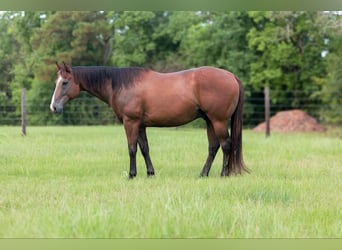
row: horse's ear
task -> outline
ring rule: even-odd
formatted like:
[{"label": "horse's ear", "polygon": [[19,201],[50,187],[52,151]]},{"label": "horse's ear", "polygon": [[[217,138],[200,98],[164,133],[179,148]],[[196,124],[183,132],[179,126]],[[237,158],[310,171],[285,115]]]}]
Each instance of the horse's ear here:
[{"label": "horse's ear", "polygon": [[71,73],[72,71],[71,67],[68,65],[63,61],[64,68],[66,72]]},{"label": "horse's ear", "polygon": [[59,71],[62,67],[61,64],[60,66],[56,60],[55,64],[56,63],[58,69]]}]

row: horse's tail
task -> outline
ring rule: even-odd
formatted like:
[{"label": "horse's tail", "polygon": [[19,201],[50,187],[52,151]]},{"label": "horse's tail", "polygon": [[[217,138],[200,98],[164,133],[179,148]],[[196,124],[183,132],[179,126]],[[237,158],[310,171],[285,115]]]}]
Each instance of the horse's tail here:
[{"label": "horse's tail", "polygon": [[241,81],[236,77],[235,77],[238,82],[239,86],[239,98],[237,106],[231,118],[231,148],[229,158],[229,166],[231,166],[232,172],[236,174],[242,174],[242,171],[245,171],[249,173],[249,171],[246,167],[243,160],[242,143],[242,138],[243,116],[244,93]]}]

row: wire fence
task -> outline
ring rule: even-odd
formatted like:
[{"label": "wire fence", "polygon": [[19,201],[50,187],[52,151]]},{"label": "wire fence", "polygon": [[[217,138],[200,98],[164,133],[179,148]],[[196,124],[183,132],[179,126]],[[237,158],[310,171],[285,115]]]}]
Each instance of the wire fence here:
[{"label": "wire fence", "polygon": [[[306,92],[302,91],[278,91],[270,90],[269,96],[270,102],[270,111],[269,109],[270,117],[281,111],[299,109],[307,113],[311,116],[315,118],[319,122],[323,122],[324,118],[324,112],[328,107],[328,105],[323,103],[321,99],[316,96]],[[246,127],[252,127],[257,125],[265,120],[265,96],[264,91],[253,91],[248,93],[245,98],[244,118]]]},{"label": "wire fence", "polygon": [[[38,100],[33,99],[30,94],[26,96],[26,117],[28,126],[38,125],[42,126],[47,125],[108,125],[118,123],[118,122],[111,108],[106,104],[94,97],[86,93],[82,93],[79,97],[67,104],[62,115],[58,115],[52,114],[49,108],[50,100],[52,93],[47,93],[45,98]],[[271,90],[270,93],[270,112],[271,116],[280,111],[295,109],[301,109],[321,122],[321,114],[326,108],[319,99],[312,97],[301,91],[282,91],[281,94]],[[264,121],[265,117],[264,91],[246,91],[244,109],[244,127],[250,128]],[[0,125],[11,125],[20,126],[22,121],[21,114],[21,105],[19,101],[15,104],[2,101],[0,104]],[[204,126],[204,123],[198,122],[193,126]]]}]

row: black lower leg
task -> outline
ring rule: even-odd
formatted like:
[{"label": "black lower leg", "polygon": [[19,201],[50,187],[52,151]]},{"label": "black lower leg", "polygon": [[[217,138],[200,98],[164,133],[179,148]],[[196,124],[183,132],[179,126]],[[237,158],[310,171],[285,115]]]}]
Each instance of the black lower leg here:
[{"label": "black lower leg", "polygon": [[143,154],[145,161],[145,162],[147,169],[147,176],[154,176],[155,174],[151,159],[150,158],[150,157],[148,152],[145,156],[144,152]]},{"label": "black lower leg", "polygon": [[209,146],[208,151],[208,156],[205,164],[202,170],[200,175],[201,177],[205,177],[209,175],[209,172],[211,168],[211,166],[214,160],[216,155],[219,148],[219,143],[216,144],[218,145]]},{"label": "black lower leg", "polygon": [[217,137],[214,130],[213,125],[210,119],[205,115],[205,117],[207,128],[208,148],[208,156],[206,162],[203,167],[200,176],[203,177],[208,176],[213,162],[214,160],[220,145]]},{"label": "black lower leg", "polygon": [[231,140],[229,137],[221,144],[223,155],[223,160],[221,176],[228,176],[230,174],[229,171],[229,156],[231,148]]},{"label": "black lower leg", "polygon": [[139,132],[138,143],[141,151],[144,158],[147,170],[147,176],[152,176],[155,174],[152,162],[150,156],[149,151],[149,147],[147,138],[145,128],[141,128]]},{"label": "black lower leg", "polygon": [[136,157],[137,147],[132,145],[128,147],[130,160],[130,165],[129,178],[132,179],[135,177],[136,177],[137,172],[136,169]]}]

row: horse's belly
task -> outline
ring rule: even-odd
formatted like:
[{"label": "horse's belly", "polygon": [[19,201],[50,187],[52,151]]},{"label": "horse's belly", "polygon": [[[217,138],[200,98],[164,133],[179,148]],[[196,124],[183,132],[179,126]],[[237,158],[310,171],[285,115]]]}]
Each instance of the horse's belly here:
[{"label": "horse's belly", "polygon": [[148,127],[174,127],[183,125],[188,123],[192,121],[197,118],[196,116],[192,117],[191,116],[191,120],[189,117],[182,119],[177,118],[175,119],[170,118],[164,119],[156,118],[155,120],[154,118],[150,119],[148,118],[144,120],[144,125]]},{"label": "horse's belly", "polygon": [[194,105],[182,105],[174,103],[174,104],[170,103],[169,105],[165,105],[157,106],[154,109],[146,110],[144,116],[143,121],[146,126],[167,127],[179,126],[190,122],[199,117],[199,113],[197,107]]}]

